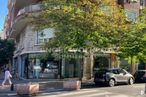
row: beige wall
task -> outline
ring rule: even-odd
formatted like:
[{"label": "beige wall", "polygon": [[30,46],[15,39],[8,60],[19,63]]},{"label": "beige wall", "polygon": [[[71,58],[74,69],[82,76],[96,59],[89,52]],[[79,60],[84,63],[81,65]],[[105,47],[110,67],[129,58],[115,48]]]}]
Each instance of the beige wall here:
[{"label": "beige wall", "polygon": [[135,3],[125,3],[124,5],[124,9],[136,12],[137,14],[138,15],[139,15],[140,5],[140,0],[136,0],[139,2]]},{"label": "beige wall", "polygon": [[[37,44],[37,32],[34,32],[31,25],[29,25],[26,27],[25,28],[17,37],[16,40],[16,49],[17,47],[16,51],[21,51],[21,53],[32,51],[34,52],[37,51],[41,51],[42,49],[40,44]],[[53,38],[53,33],[50,33],[50,31],[48,28],[48,33],[47,37],[51,38],[52,36]],[[46,29],[45,31],[47,31]]]}]

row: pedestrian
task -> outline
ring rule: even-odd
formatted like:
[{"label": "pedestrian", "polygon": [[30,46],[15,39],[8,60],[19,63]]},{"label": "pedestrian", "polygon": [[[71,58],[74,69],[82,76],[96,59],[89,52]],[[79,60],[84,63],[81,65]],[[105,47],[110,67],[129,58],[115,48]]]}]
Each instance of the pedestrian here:
[{"label": "pedestrian", "polygon": [[10,73],[9,68],[7,68],[5,72],[4,82],[3,80],[2,85],[3,87],[5,83],[8,79],[9,84],[11,85],[12,84],[11,80],[12,76]]}]

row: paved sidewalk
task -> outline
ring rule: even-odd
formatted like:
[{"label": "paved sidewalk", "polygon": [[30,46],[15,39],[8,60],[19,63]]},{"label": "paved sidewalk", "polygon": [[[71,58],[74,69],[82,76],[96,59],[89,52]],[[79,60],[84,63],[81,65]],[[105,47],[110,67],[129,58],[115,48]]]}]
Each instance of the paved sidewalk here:
[{"label": "paved sidewalk", "polygon": [[[39,89],[39,95],[43,95],[47,93],[63,92],[63,80],[67,80],[65,79],[12,79],[12,81],[14,85],[14,91],[11,91],[10,89],[10,85],[1,86],[1,84],[3,80],[4,79],[0,79],[0,97],[16,97],[16,85],[18,84],[33,83],[39,83],[40,88]],[[94,83],[91,81],[87,82],[83,82],[83,85]]]},{"label": "paved sidewalk", "polygon": [[53,80],[52,78],[52,80],[44,79],[32,79],[22,80],[12,79],[12,81],[14,84],[14,91],[11,91],[10,89],[10,85],[8,85],[2,86],[1,84],[3,80],[0,80],[0,97],[17,97],[16,90],[16,85],[19,84],[34,83],[39,83],[39,93],[37,94],[41,94],[51,92],[63,91],[63,86],[62,81],[57,80]]}]

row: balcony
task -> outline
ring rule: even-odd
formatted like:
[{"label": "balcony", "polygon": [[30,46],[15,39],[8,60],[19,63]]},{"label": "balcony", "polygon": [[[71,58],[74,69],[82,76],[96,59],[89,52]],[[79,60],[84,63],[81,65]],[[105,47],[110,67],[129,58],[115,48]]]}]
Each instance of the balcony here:
[{"label": "balcony", "polygon": [[42,0],[11,0],[13,4],[13,8],[14,6],[16,10],[19,9],[21,9],[25,7],[26,6],[33,4],[35,4],[41,1]]},{"label": "balcony", "polygon": [[41,10],[41,8],[42,4],[35,4],[37,5],[32,5],[25,7],[22,9],[20,9],[17,15],[17,17],[26,13],[29,13]]},{"label": "balcony", "polygon": [[39,12],[41,9],[41,5],[43,4],[34,4],[36,5],[31,5],[27,6],[22,9],[19,10],[16,16],[14,21],[13,21],[12,25],[11,29],[12,27],[10,34],[10,38],[14,38],[17,37],[18,34],[21,33],[26,26],[29,21],[30,21],[29,17],[26,17],[27,14],[32,13]]}]

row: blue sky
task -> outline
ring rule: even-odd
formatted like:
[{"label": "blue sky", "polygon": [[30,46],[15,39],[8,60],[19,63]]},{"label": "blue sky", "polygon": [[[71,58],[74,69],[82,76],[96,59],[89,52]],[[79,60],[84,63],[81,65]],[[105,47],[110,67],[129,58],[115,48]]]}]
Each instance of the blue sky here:
[{"label": "blue sky", "polygon": [[0,0],[0,32],[2,32],[3,26],[5,19],[6,16],[8,11],[7,12],[8,8],[7,10],[7,4],[8,0]]}]

